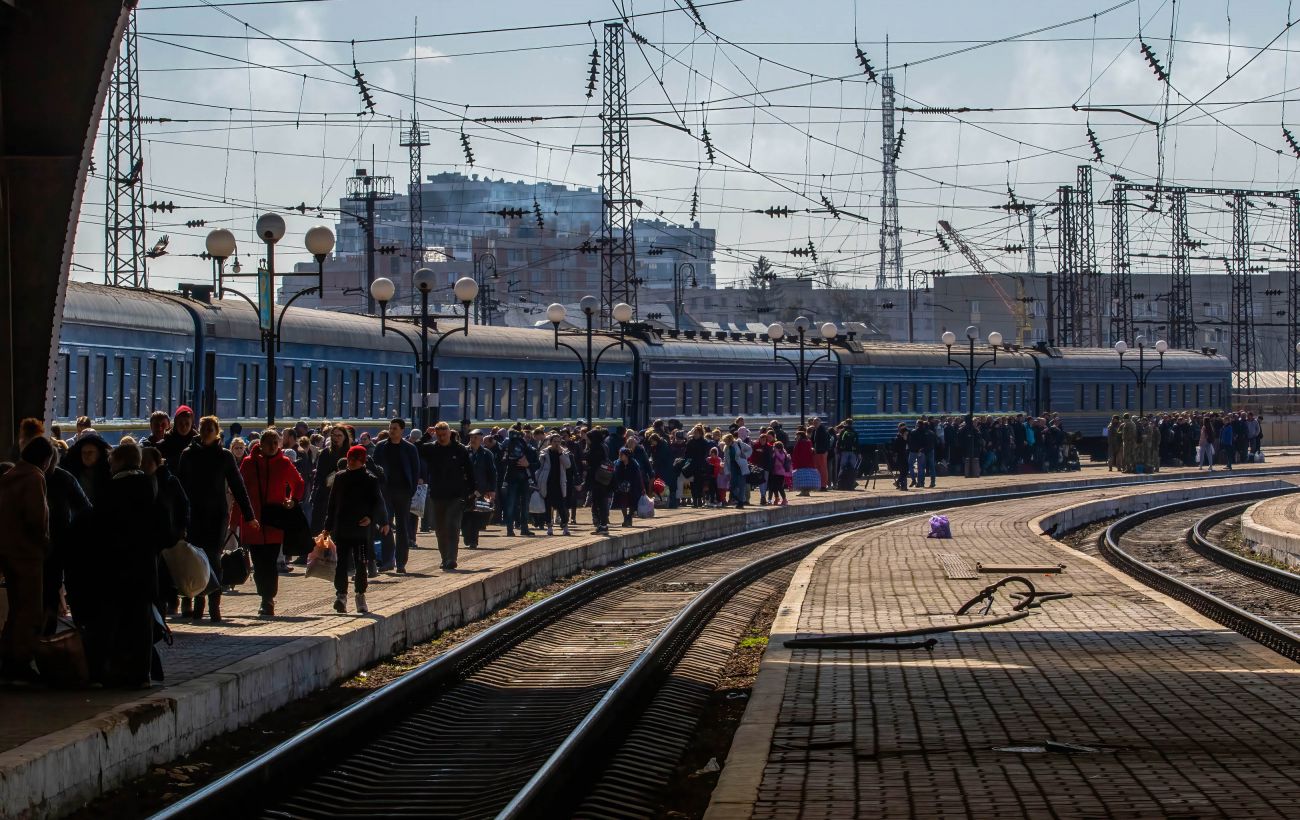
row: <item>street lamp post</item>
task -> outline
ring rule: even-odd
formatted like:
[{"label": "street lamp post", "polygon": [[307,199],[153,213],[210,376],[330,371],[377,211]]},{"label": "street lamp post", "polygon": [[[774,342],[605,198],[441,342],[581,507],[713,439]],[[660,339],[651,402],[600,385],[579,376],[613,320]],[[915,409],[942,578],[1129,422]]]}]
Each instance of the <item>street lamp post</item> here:
[{"label": "street lamp post", "polygon": [[[482,325],[490,326],[492,322],[492,306],[494,286],[494,281],[498,278],[497,261],[495,254],[489,251],[481,254],[474,259],[474,277],[480,288],[476,304],[477,322]],[[491,281],[489,281],[488,272],[490,272]]]},{"label": "street lamp post", "polygon": [[430,315],[428,309],[429,296],[437,275],[429,268],[420,268],[413,276],[413,281],[421,293],[420,337],[419,346],[408,335],[387,325],[387,305],[395,295],[396,287],[389,278],[378,278],[370,285],[370,295],[380,306],[381,336],[392,332],[407,342],[415,356],[416,368],[420,378],[420,395],[418,423],[422,429],[440,420],[439,373],[434,365],[439,347],[450,336],[458,334],[468,335],[472,305],[479,292],[479,285],[472,277],[461,277],[453,287],[455,297],[463,306],[463,325],[440,333],[429,346],[429,331],[439,332],[435,323],[439,317]]},{"label": "street lamp post", "polygon": [[[546,315],[554,329],[554,345],[557,350],[562,347],[572,351],[578,359],[582,374],[584,397],[584,412],[588,429],[593,425],[593,396],[599,360],[609,349],[630,349],[633,353],[635,363],[640,361],[635,347],[626,343],[626,330],[633,317],[633,309],[629,304],[620,302],[613,307],[612,314],[620,329],[616,336],[594,331],[593,323],[600,306],[599,299],[591,294],[581,298],[579,305],[585,317],[585,331],[581,332],[585,339],[585,356],[576,348],[561,340],[560,326],[566,319],[567,311],[563,304],[553,303],[547,308]],[[594,340],[597,335],[609,340],[598,351],[594,351]],[[634,380],[638,371],[640,366],[634,366]]]},{"label": "street lamp post", "polygon": [[909,343],[914,342],[914,328],[913,315],[915,304],[915,284],[918,280],[922,281],[927,292],[931,286],[931,280],[945,275],[945,271],[921,271],[913,270],[908,272],[907,312],[908,338]]},{"label": "street lamp post", "polygon": [[1139,336],[1135,339],[1138,350],[1138,365],[1136,369],[1124,363],[1124,357],[1128,350],[1128,344],[1122,340],[1117,341],[1113,346],[1119,357],[1119,366],[1135,377],[1137,388],[1138,412],[1139,419],[1144,416],[1144,395],[1150,373],[1163,367],[1163,357],[1169,348],[1166,340],[1158,340],[1155,344],[1155,349],[1159,355],[1159,363],[1148,369],[1145,364],[1146,337]]},{"label": "street lamp post", "polygon": [[[275,246],[284,235],[286,228],[284,219],[276,213],[267,213],[258,218],[256,228],[259,238],[267,245],[266,265],[255,274],[225,273],[224,262],[237,251],[234,234],[225,228],[210,231],[205,242],[206,250],[218,263],[218,299],[224,298],[227,292],[240,296],[251,305],[258,314],[263,348],[266,358],[267,426],[274,426],[276,417],[277,392],[276,354],[280,348],[282,324],[289,307],[300,297],[322,292],[324,261],[335,245],[334,233],[327,226],[319,225],[307,230],[304,239],[305,246],[317,263],[316,283],[295,293],[280,309],[278,317],[275,308],[275,279],[274,254]],[[256,303],[242,291],[227,287],[226,278],[257,278],[258,299]]]},{"label": "street lamp post", "polygon": [[823,360],[828,360],[833,351],[831,344],[839,335],[838,328],[832,323],[825,323],[820,326],[820,332],[826,346],[826,351],[810,362],[806,359],[807,349],[811,345],[814,351],[820,349],[817,340],[807,340],[807,332],[812,324],[807,317],[800,316],[795,319],[795,328],[798,338],[797,347],[791,346],[783,349],[789,352],[798,351],[798,362],[781,354],[780,342],[786,335],[786,328],[779,322],[774,322],[767,328],[767,334],[773,346],[774,360],[786,362],[794,368],[798,393],[800,420],[800,427],[806,426],[806,395],[811,369]]},{"label": "street lamp post", "polygon": [[[1002,345],[1003,339],[1001,332],[993,331],[988,336],[988,344],[991,349],[990,353],[977,353],[975,347],[979,329],[973,325],[967,327],[968,349],[965,362],[953,355],[952,348],[956,341],[955,333],[948,331],[942,334],[941,340],[947,349],[947,362],[961,367],[966,377],[967,391],[966,435],[967,441],[964,473],[967,478],[979,477],[979,463],[974,451],[975,435],[973,420],[974,397],[979,376],[983,369],[990,364],[995,364],[997,359],[997,349]],[[977,357],[983,357],[984,361],[977,364]]]},{"label": "street lamp post", "polygon": [[[673,306],[675,330],[680,334],[681,328],[681,317],[684,310],[684,282],[688,280],[691,287],[698,287],[698,282],[696,278],[695,267],[692,262],[678,262],[674,267],[673,285],[674,289],[674,299]],[[684,275],[689,268],[689,280]]]}]

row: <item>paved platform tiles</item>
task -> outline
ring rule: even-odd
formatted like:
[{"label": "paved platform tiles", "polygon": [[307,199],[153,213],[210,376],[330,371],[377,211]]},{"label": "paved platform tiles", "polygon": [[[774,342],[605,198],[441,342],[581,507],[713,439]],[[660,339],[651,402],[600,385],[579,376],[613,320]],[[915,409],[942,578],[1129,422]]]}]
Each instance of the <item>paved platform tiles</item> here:
[{"label": "paved platform tiles", "polygon": [[[1186,496],[1193,487],[1110,488],[953,510],[953,540],[927,540],[922,517],[844,536],[820,548],[802,563],[779,610],[766,658],[707,815],[710,820],[746,817],[1294,817],[1300,794],[1300,667],[1122,575],[1105,563],[1053,541],[1042,532],[1072,515],[1053,512],[1069,505],[1090,507],[1094,519],[1126,507],[1138,508]],[[1073,592],[1073,599],[1049,602],[1031,618],[1000,626],[939,636],[934,652],[786,649],[781,641],[799,635],[892,630],[958,622],[951,613],[992,579],[947,580],[941,554],[998,564],[1068,565],[1063,575],[1032,577],[1042,588]],[[1088,746],[1097,752],[1074,754],[996,751],[1000,747],[1041,746],[1048,740]],[[1234,478],[1213,489],[1259,488],[1264,481]]]},{"label": "paved platform tiles", "polygon": [[[504,538],[500,527],[486,531],[480,551],[462,551],[458,571],[441,572],[433,535],[422,535],[408,565],[408,576],[385,575],[373,580],[368,595],[370,615],[332,613],[333,590],[330,582],[302,577],[301,571],[281,578],[276,619],[256,618],[258,602],[251,581],[222,601],[226,624],[173,622],[176,644],[162,649],[168,684],[148,692],[92,691],[0,694],[0,816],[53,816],[189,750],[211,737],[237,727],[408,646],[480,616],[522,592],[587,567],[600,566],[630,556],[804,516],[952,495],[1047,483],[1074,484],[1138,479],[1165,480],[1198,476],[1196,469],[1166,470],[1155,476],[1137,477],[1107,472],[1103,465],[1087,465],[1084,472],[940,479],[940,489],[899,492],[884,478],[872,488],[821,494],[803,500],[791,492],[789,508],[751,506],[748,510],[665,510],[625,532],[615,526],[611,540],[590,535],[590,513],[584,510],[573,537]],[[1300,468],[1300,457],[1274,453],[1267,464],[1244,467],[1243,472]]]},{"label": "paved platform tiles", "polygon": [[1259,501],[1242,514],[1241,527],[1242,537],[1255,549],[1277,560],[1286,562],[1294,567],[1300,567],[1300,495],[1291,495]]}]

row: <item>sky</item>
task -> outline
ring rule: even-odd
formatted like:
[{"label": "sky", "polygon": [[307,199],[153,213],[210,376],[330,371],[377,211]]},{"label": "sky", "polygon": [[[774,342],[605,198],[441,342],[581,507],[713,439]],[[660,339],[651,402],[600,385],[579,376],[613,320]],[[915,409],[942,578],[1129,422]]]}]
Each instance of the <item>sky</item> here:
[{"label": "sky", "polygon": [[[137,14],[147,202],[174,202],[175,211],[146,211],[147,246],[168,234],[168,254],[149,264],[153,288],[209,278],[208,262],[197,258],[207,231],[220,225],[235,231],[245,264],[261,256],[252,227],[258,214],[271,209],[286,215],[289,231],[277,250],[277,267],[308,259],[301,237],[310,226],[336,219],[311,209],[335,207],[354,168],[393,176],[400,192],[408,179],[407,150],[398,144],[414,110],[429,133],[423,172],[459,171],[515,180],[599,186],[602,76],[587,98],[588,65],[606,22],[626,18],[625,52],[631,116],[630,135],[633,190],[642,203],[637,215],[689,225],[696,196],[695,220],[718,231],[717,271],[721,284],[744,277],[760,254],[769,257],[782,277],[820,272],[839,285],[870,286],[878,273],[882,152],[880,83],[865,75],[854,51],[859,47],[877,75],[893,75],[899,105],[927,111],[899,111],[898,185],[905,270],[970,270],[966,262],[935,239],[937,220],[950,220],[995,272],[1026,269],[1024,216],[1001,210],[1011,188],[1019,202],[1038,203],[1037,271],[1054,270],[1056,189],[1075,182],[1077,165],[1092,164],[1096,201],[1109,202],[1112,173],[1137,182],[1290,191],[1300,162],[1282,130],[1300,131],[1300,70],[1288,66],[1300,43],[1287,22],[1300,16],[1287,0],[1181,0],[852,2],[848,0],[697,0],[675,0],[440,2],[397,0],[142,0]],[[76,239],[74,278],[102,282],[104,261],[105,152],[102,123]],[[1189,205],[1192,232],[1210,257],[1224,254],[1231,236],[1231,216],[1223,197],[1204,196]],[[1281,258],[1289,237],[1282,200],[1252,199],[1252,257]],[[1169,241],[1167,208],[1129,211],[1134,253],[1165,254]],[[1110,208],[1097,206],[1098,262],[1110,269]],[[1170,80],[1162,83],[1139,49],[1145,41]],[[364,108],[353,70],[362,72],[375,109]],[[819,261],[788,252],[813,243]],[[789,206],[788,219],[754,212]],[[493,117],[542,118],[524,122],[480,122]],[[467,165],[461,133],[468,137],[475,164]],[[1196,271],[1223,269],[1208,259],[1193,264]],[[844,214],[825,213],[824,198]]]}]

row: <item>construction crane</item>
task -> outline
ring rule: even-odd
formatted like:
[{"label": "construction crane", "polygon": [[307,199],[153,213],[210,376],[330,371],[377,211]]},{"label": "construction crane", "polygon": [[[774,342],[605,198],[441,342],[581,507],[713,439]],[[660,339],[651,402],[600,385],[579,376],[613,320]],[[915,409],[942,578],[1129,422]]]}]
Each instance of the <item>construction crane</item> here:
[{"label": "construction crane", "polygon": [[945,220],[939,220],[939,226],[958,247],[962,254],[981,276],[988,282],[1015,320],[1017,344],[1026,347],[1033,328],[1029,315],[1028,304],[1029,300],[1026,296],[1024,279],[1021,275],[1001,274],[1012,276],[1016,282],[1016,296],[1014,301],[996,279],[996,275],[992,274],[952,225]]}]

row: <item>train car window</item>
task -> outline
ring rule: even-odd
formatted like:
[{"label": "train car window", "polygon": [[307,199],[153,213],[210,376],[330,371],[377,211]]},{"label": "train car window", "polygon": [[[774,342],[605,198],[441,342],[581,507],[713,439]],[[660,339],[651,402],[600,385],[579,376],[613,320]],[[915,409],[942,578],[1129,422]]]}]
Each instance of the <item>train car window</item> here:
[{"label": "train car window", "polygon": [[538,415],[538,418],[544,419],[553,417],[551,410],[554,395],[553,384],[552,380],[542,378],[539,382],[541,398]]},{"label": "train car window", "polygon": [[72,417],[72,410],[70,390],[72,384],[71,357],[67,352],[60,351],[59,356],[59,367],[58,402],[62,409],[61,416],[67,418]]},{"label": "train car window", "polygon": [[113,370],[112,374],[116,404],[114,418],[126,418],[126,398],[125,359],[121,356],[114,356],[113,361]]},{"label": "train car window", "polygon": [[136,356],[131,358],[131,366],[129,374],[130,391],[130,415],[134,417],[142,417],[146,415],[142,401],[142,391],[143,375],[140,357]]},{"label": "train car window", "polygon": [[106,356],[97,356],[96,369],[97,382],[95,393],[96,408],[93,415],[97,417],[105,417],[108,413],[108,402],[107,397],[108,389],[108,365]]},{"label": "train car window", "polygon": [[365,412],[361,402],[362,395],[361,384],[361,374],[359,370],[353,370],[352,403],[353,413],[358,417],[364,417]]},{"label": "train car window", "polygon": [[1080,410],[1087,410],[1085,391],[1085,386],[1081,384],[1076,386],[1075,406]]},{"label": "train car window", "polygon": [[314,385],[313,374],[313,370],[311,366],[306,366],[303,372],[302,383],[302,400],[304,407],[304,414],[310,418],[314,416],[314,411],[313,402],[314,396],[313,389]]},{"label": "train car window", "polygon": [[165,406],[168,408],[174,407],[176,403],[177,385],[177,378],[175,370],[175,362],[170,359],[166,361],[166,372],[165,376],[166,384],[166,399]]},{"label": "train car window", "polygon": [[682,380],[678,380],[675,384],[675,396],[673,408],[673,413],[678,413],[683,412],[687,398],[687,391],[686,382]]},{"label": "train car window", "polygon": [[[236,400],[237,406],[237,415],[242,418],[248,417],[247,404],[247,365],[243,363],[238,363],[237,368]],[[154,363],[155,368],[156,370],[156,361]]]}]

